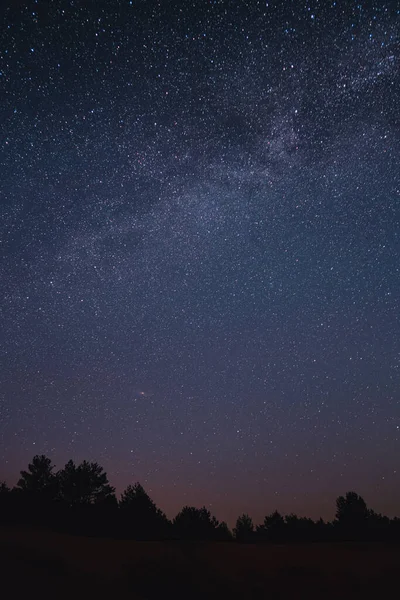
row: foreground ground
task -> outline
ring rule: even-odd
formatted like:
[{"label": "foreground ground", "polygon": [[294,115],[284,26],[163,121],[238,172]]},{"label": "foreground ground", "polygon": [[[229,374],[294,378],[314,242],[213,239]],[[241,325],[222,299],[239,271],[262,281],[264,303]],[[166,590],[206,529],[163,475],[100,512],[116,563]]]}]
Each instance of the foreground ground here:
[{"label": "foreground ground", "polygon": [[115,598],[119,593],[130,599],[147,599],[172,598],[176,599],[225,598],[235,599],[322,598],[365,598],[388,597],[397,592],[400,569],[400,548],[382,545],[332,544],[261,546],[220,543],[140,542],[76,537],[44,531],[2,527],[0,531],[0,589],[4,597],[23,598],[27,597],[86,598]]}]

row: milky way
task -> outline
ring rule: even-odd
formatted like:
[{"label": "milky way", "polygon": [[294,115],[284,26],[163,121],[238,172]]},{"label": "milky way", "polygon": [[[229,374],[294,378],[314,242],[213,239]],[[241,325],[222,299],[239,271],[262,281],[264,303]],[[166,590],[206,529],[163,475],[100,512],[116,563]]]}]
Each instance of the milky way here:
[{"label": "milky way", "polygon": [[138,479],[170,517],[184,504],[206,505],[219,517],[231,521],[244,509],[258,519],[273,509],[331,518],[336,495],[355,488],[375,509],[392,514],[399,505],[400,376],[399,233],[400,203],[399,12],[391,2],[155,2],[35,1],[1,7],[0,46],[0,171],[1,299],[0,477],[13,482],[35,453],[47,453],[60,468],[70,458],[99,460],[119,491]]}]

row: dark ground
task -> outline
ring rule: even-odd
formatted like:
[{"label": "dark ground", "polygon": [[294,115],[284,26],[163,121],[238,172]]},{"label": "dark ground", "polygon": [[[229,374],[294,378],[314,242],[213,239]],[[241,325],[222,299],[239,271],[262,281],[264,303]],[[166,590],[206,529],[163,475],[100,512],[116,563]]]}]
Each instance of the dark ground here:
[{"label": "dark ground", "polygon": [[400,547],[380,544],[320,544],[298,545],[243,545],[232,543],[139,542],[76,537],[41,530],[1,527],[0,532],[0,594],[6,598],[113,598],[120,594],[131,599],[173,599],[228,598],[239,599],[319,598],[384,598],[397,596],[400,570]]}]

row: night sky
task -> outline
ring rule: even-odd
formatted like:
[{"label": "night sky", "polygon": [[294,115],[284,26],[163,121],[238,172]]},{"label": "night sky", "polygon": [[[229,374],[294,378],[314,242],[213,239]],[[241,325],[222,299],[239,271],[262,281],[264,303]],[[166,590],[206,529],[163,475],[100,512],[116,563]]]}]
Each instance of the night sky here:
[{"label": "night sky", "polygon": [[1,243],[0,476],[12,484],[34,454],[46,453],[60,469],[69,458],[95,460],[104,466],[118,493],[137,479],[171,518],[185,504],[204,505],[231,524],[245,510],[258,522],[273,509],[316,517],[333,518],[335,497],[354,488],[370,506],[389,515],[400,514],[400,192],[399,12],[394,1],[262,1],[42,0],[22,2],[8,0],[0,8],[0,230]]}]

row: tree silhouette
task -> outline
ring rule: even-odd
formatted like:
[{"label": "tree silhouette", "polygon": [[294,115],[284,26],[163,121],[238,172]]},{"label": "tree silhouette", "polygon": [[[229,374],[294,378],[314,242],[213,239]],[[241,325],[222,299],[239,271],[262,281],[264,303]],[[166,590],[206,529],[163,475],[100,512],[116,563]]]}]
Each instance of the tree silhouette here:
[{"label": "tree silhouette", "polygon": [[206,540],[216,539],[218,536],[218,531],[219,523],[217,519],[211,515],[210,511],[204,507],[200,509],[186,505],[178,514],[175,518],[173,522],[174,531],[178,538],[183,539]]},{"label": "tree silhouette", "polygon": [[15,489],[12,493],[12,510],[13,518],[22,522],[49,525],[54,521],[55,515],[54,511],[55,507],[55,500],[58,494],[58,478],[53,472],[55,468],[50,459],[44,455],[35,455],[29,465],[27,471],[23,470],[20,473],[21,476]]},{"label": "tree silhouette", "polygon": [[345,497],[339,496],[336,501],[336,518],[341,523],[347,523],[362,522],[368,518],[368,511],[367,506],[363,498],[354,492],[347,492]]},{"label": "tree silhouette", "polygon": [[[219,522],[206,507],[184,506],[171,523],[138,482],[127,487],[118,502],[115,496],[115,489],[110,485],[106,473],[98,463],[85,460],[77,466],[73,460],[68,461],[63,469],[55,473],[51,459],[43,455],[35,455],[26,470],[21,471],[17,486],[11,490],[4,482],[0,482],[0,522],[43,525],[81,534],[131,537],[140,540],[168,539],[229,541],[233,539],[232,533],[225,522]],[[354,492],[347,492],[345,496],[339,496],[336,501],[336,519],[326,524],[321,518],[316,523],[311,519],[290,514],[283,517],[277,510],[266,516],[262,524],[255,529],[251,517],[246,514],[240,516],[233,531],[236,542],[299,542],[340,540],[379,541],[400,542],[400,518],[391,519],[368,508],[363,498]]]},{"label": "tree silhouette", "polygon": [[10,519],[11,515],[10,516],[11,501],[10,503],[11,497],[11,491],[5,482],[0,482],[0,522],[5,522]]},{"label": "tree silhouette", "polygon": [[68,461],[63,470],[58,473],[60,499],[67,505],[72,507],[102,503],[111,499],[115,492],[115,488],[110,485],[106,474],[101,466],[95,462],[89,462],[85,460],[77,466],[75,464],[73,460]]},{"label": "tree silhouette", "polygon": [[345,497],[339,496],[336,501],[336,518],[339,525],[348,529],[353,529],[358,528],[368,520],[368,508],[363,498],[354,492],[347,492]]},{"label": "tree silhouette", "polygon": [[238,542],[250,542],[254,540],[254,525],[252,520],[250,516],[246,514],[243,514],[237,518],[235,529],[233,530],[235,538]]},{"label": "tree silhouette", "polygon": [[339,496],[336,501],[336,524],[339,529],[340,535],[351,539],[357,539],[366,537],[369,519],[369,511],[363,498],[356,493],[351,491],[346,493],[345,497]]},{"label": "tree silhouette", "polygon": [[233,535],[226,522],[222,521],[223,522],[220,522],[215,532],[215,539],[219,541],[232,541],[233,539]]},{"label": "tree silhouette", "polygon": [[383,540],[390,539],[390,528],[392,523],[389,518],[380,514],[375,512],[374,510],[370,509],[368,512],[368,529],[369,537],[373,540]]},{"label": "tree silhouette", "polygon": [[167,536],[170,528],[170,523],[165,515],[155,504],[139,483],[133,485],[129,485],[122,494],[119,504],[123,534],[138,539],[159,539]]},{"label": "tree silhouette", "polygon": [[293,513],[285,517],[285,539],[292,541],[313,541],[318,539],[321,522],[318,523],[318,528],[316,523],[311,519],[304,517],[299,517]]},{"label": "tree silhouette", "polygon": [[78,468],[75,464],[73,460],[69,460],[66,464],[63,470],[58,473],[59,483],[59,490],[60,498],[66,505],[71,506],[79,504],[82,496],[80,488],[80,484],[78,472]]},{"label": "tree silhouette", "polygon": [[391,541],[400,541],[400,518],[398,517],[394,517],[390,522],[390,528],[387,534],[387,535]]},{"label": "tree silhouette", "polygon": [[71,459],[58,474],[59,488],[59,499],[63,509],[63,517],[60,526],[68,531],[88,535],[111,535],[115,530],[117,510],[118,507],[113,488],[108,481],[107,475],[99,464],[95,462],[84,461],[77,466]]},{"label": "tree silhouette", "polygon": [[279,512],[275,510],[274,512],[269,515],[265,516],[263,524],[257,528],[257,537],[261,540],[266,541],[279,542],[284,541],[285,537],[286,529],[286,525],[285,520]]},{"label": "tree silhouette", "polygon": [[2,496],[7,494],[10,492],[10,488],[7,486],[6,482],[2,481],[1,483],[0,481],[0,496]]},{"label": "tree silhouette", "polygon": [[49,458],[44,455],[35,455],[28,467],[28,471],[20,471],[21,476],[17,484],[17,488],[23,492],[36,495],[40,495],[49,499],[54,499],[57,494],[57,478],[53,471],[55,467]]}]

